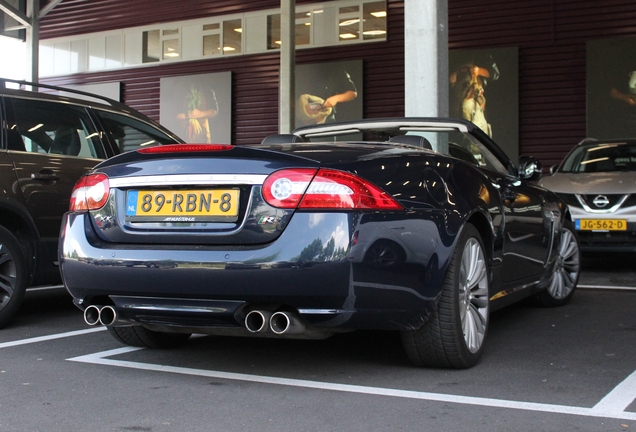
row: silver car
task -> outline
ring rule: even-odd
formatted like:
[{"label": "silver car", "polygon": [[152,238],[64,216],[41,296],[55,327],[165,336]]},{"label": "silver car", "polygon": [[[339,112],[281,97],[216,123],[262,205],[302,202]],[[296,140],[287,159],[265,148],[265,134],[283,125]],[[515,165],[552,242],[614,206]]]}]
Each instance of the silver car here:
[{"label": "silver car", "polygon": [[597,251],[636,251],[636,139],[606,140],[586,139],[577,145],[564,159],[561,164],[550,169],[551,175],[540,180],[540,185],[559,194],[568,204],[578,232],[582,250]]}]

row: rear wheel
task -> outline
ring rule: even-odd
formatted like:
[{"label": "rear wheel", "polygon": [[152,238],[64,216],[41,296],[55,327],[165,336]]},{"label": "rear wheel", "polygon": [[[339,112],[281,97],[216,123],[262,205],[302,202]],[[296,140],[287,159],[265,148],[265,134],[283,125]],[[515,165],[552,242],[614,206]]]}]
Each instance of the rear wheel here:
[{"label": "rear wheel", "polygon": [[173,333],[152,331],[141,326],[112,326],[107,328],[111,335],[120,342],[130,346],[150,348],[169,348],[182,345],[188,340],[191,334],[183,333]]},{"label": "rear wheel", "polygon": [[561,234],[561,240],[553,271],[546,289],[538,294],[536,298],[541,305],[551,307],[556,307],[564,305],[570,300],[574,293],[579,278],[580,270],[580,247],[578,238],[573,223],[568,220],[564,224]]},{"label": "rear wheel", "polygon": [[489,322],[489,282],[483,242],[479,233],[473,225],[467,224],[461,234],[449,265],[440,298],[433,313],[420,329],[402,332],[402,341],[406,352],[411,361],[418,365],[432,367],[467,368],[474,366],[478,361],[482,353]]},{"label": "rear wheel", "polygon": [[6,229],[0,226],[0,328],[7,325],[17,312],[25,294],[27,282],[27,265],[24,253],[17,239]]}]

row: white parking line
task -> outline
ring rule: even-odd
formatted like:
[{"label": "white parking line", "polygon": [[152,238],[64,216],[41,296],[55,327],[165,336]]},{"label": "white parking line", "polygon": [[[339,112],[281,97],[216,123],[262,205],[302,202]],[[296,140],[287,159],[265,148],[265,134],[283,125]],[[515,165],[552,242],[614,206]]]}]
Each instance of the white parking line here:
[{"label": "white parking line", "polygon": [[64,285],[50,285],[48,286],[39,286],[27,288],[27,292],[43,291],[54,290],[59,290],[64,288]]},{"label": "white parking line", "polygon": [[577,288],[586,289],[600,289],[617,290],[621,290],[636,291],[636,287],[622,286],[599,285],[587,285],[577,284]]},{"label": "white parking line", "polygon": [[4,348],[17,346],[46,341],[69,337],[77,336],[106,330],[106,327],[96,327],[83,330],[73,331],[62,333],[19,340],[8,342],[0,343],[0,349]]},{"label": "white parking line", "polygon": [[593,409],[605,412],[623,412],[636,398],[636,371],[617,386],[598,403],[597,403]]},{"label": "white parking line", "polygon": [[336,391],[379,396],[384,396],[452,403],[553,413],[630,420],[636,420],[636,413],[623,411],[636,397],[636,371],[631,375],[604,398],[593,408],[511,401],[496,399],[451,395],[376,387],[343,384],[255,375],[179,367],[137,362],[116,360],[107,358],[113,356],[139,350],[140,348],[127,347],[66,359],[71,361],[159,372],[164,372],[223,379],[315,389]]}]

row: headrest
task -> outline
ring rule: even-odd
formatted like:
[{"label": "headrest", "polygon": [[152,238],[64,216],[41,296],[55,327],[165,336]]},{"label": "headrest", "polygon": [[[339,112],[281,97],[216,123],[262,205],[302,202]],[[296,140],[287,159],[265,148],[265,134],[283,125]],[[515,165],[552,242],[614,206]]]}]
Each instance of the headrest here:
[{"label": "headrest", "polygon": [[261,144],[285,144],[298,142],[302,142],[301,137],[293,134],[273,134],[275,135],[270,135],[266,137],[262,140]]},{"label": "headrest", "polygon": [[81,144],[77,130],[76,130],[70,126],[62,125],[56,129],[52,145],[49,151],[50,153],[75,156],[79,155],[81,148]]},{"label": "headrest", "polygon": [[397,135],[390,138],[389,141],[390,142],[405,144],[411,145],[432,150],[432,146],[430,142],[425,138],[421,136],[413,135]]}]

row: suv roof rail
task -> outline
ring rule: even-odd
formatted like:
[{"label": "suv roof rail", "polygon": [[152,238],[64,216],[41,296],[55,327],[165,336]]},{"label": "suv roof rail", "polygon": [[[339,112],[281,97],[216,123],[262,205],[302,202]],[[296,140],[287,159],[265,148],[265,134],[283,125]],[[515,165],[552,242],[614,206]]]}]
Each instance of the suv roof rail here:
[{"label": "suv roof rail", "polygon": [[92,93],[79,90],[45,84],[7,78],[0,78],[0,88],[6,88],[7,83],[19,84],[21,90],[28,90],[22,87],[27,86],[42,88],[76,94],[100,100],[109,105],[114,107],[117,106],[124,106],[123,103],[107,97]]}]

